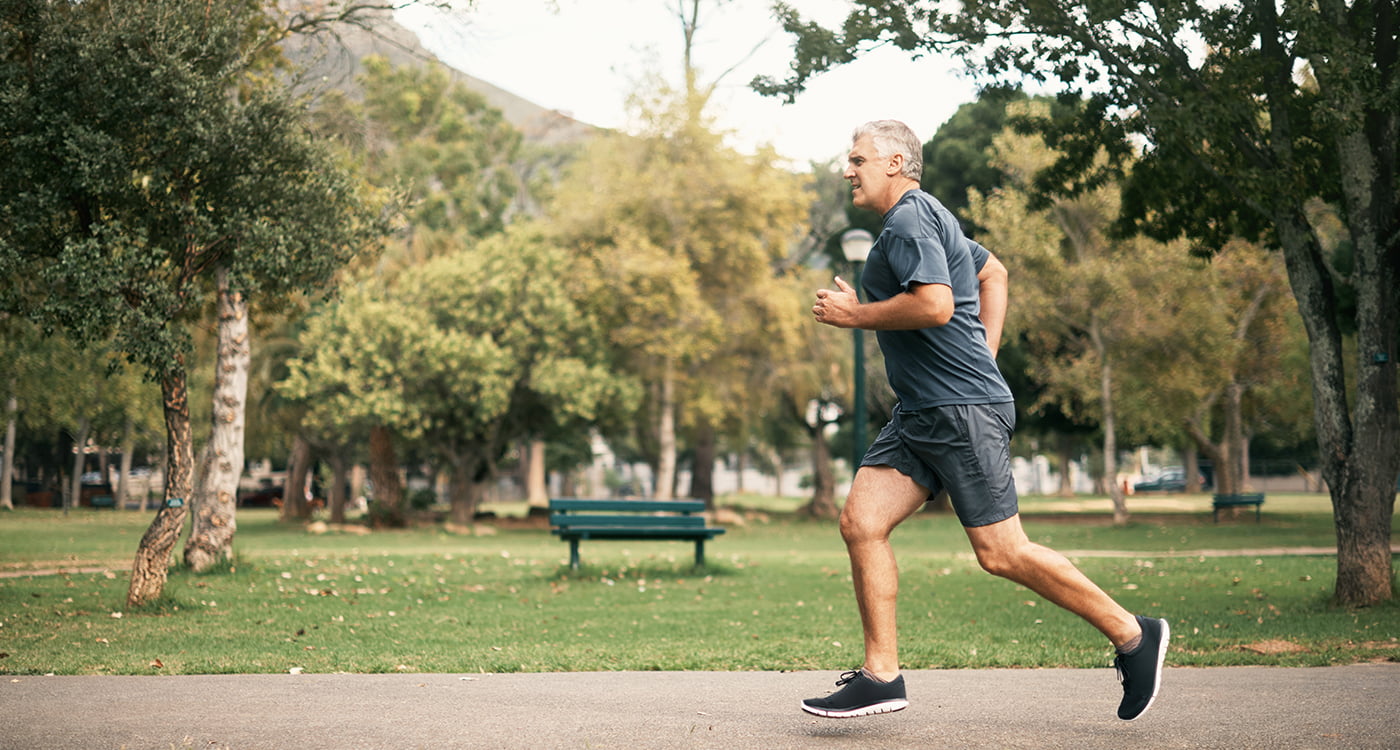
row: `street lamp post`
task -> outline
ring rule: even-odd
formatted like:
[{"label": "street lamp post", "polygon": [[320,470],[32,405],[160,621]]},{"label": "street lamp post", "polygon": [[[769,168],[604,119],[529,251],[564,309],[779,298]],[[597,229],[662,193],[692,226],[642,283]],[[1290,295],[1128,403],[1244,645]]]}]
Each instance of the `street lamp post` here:
[{"label": "street lamp post", "polygon": [[[854,332],[853,460],[852,465],[852,477],[858,469],[865,451],[865,424],[866,420],[864,351],[863,330],[855,327]],[[871,233],[863,229],[850,229],[841,235],[841,246],[845,258],[854,265],[855,273],[853,285],[859,298],[862,287],[862,269],[875,240]]]}]

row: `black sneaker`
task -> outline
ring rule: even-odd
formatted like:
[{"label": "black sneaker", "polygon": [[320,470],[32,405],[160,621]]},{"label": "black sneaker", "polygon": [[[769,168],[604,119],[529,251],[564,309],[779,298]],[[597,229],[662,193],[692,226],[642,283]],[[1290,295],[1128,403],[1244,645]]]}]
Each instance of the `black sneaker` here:
[{"label": "black sneaker", "polygon": [[827,697],[803,700],[802,710],[815,715],[830,718],[847,718],[894,712],[906,708],[908,704],[902,675],[888,683],[874,680],[862,669],[844,673],[836,683],[841,689]]},{"label": "black sneaker", "polygon": [[1166,620],[1136,616],[1143,633],[1140,645],[1131,654],[1118,654],[1115,659],[1115,666],[1125,694],[1118,709],[1118,718],[1128,721],[1138,718],[1151,706],[1160,688],[1162,669],[1169,641],[1170,630]]}]

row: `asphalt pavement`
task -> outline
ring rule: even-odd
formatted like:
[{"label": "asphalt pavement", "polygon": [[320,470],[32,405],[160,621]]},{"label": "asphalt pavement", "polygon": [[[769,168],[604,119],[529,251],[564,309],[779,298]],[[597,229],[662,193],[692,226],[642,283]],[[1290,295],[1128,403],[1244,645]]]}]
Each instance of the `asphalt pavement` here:
[{"label": "asphalt pavement", "polygon": [[798,709],[800,700],[832,691],[836,672],[634,672],[494,674],[298,674],[182,676],[16,676],[0,678],[0,747],[5,750],[84,749],[318,750],[448,748],[753,748],[764,750],[860,748],[1030,748],[1049,750],[1145,749],[1392,750],[1400,747],[1400,662],[1316,668],[1168,668],[1157,703],[1136,722],[1121,722],[1114,715],[1120,691],[1112,669],[906,671],[911,707],[895,714],[840,720],[813,718]]}]

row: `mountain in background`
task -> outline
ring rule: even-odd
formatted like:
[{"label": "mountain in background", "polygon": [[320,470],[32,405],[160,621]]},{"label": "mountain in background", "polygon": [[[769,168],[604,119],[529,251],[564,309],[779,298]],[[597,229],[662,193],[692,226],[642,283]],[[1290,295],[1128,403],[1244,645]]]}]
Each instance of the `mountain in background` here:
[{"label": "mountain in background", "polygon": [[[501,111],[506,120],[521,132],[527,142],[546,146],[572,144],[589,138],[600,130],[596,127],[576,120],[558,111],[545,108],[480,79],[466,74],[446,64],[422,46],[416,34],[400,24],[386,11],[368,16],[364,27],[342,23],[332,30],[310,35],[294,35],[283,43],[287,56],[305,70],[302,76],[306,86],[313,89],[339,89],[354,97],[359,95],[356,79],[362,70],[361,61],[370,54],[383,56],[396,66],[409,65],[441,66],[469,89],[482,95],[491,106]],[[293,8],[306,6],[306,0],[284,0],[282,7],[291,15]]]}]

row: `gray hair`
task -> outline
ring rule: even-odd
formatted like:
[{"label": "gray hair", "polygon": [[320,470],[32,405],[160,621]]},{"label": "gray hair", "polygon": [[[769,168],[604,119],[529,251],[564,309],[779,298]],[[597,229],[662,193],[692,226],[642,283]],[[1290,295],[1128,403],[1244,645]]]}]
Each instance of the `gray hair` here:
[{"label": "gray hair", "polygon": [[913,131],[902,122],[895,120],[876,120],[864,124],[855,129],[852,138],[852,144],[868,135],[872,137],[872,142],[880,158],[889,158],[897,154],[904,156],[901,173],[904,177],[918,181],[922,173],[922,145]]}]

